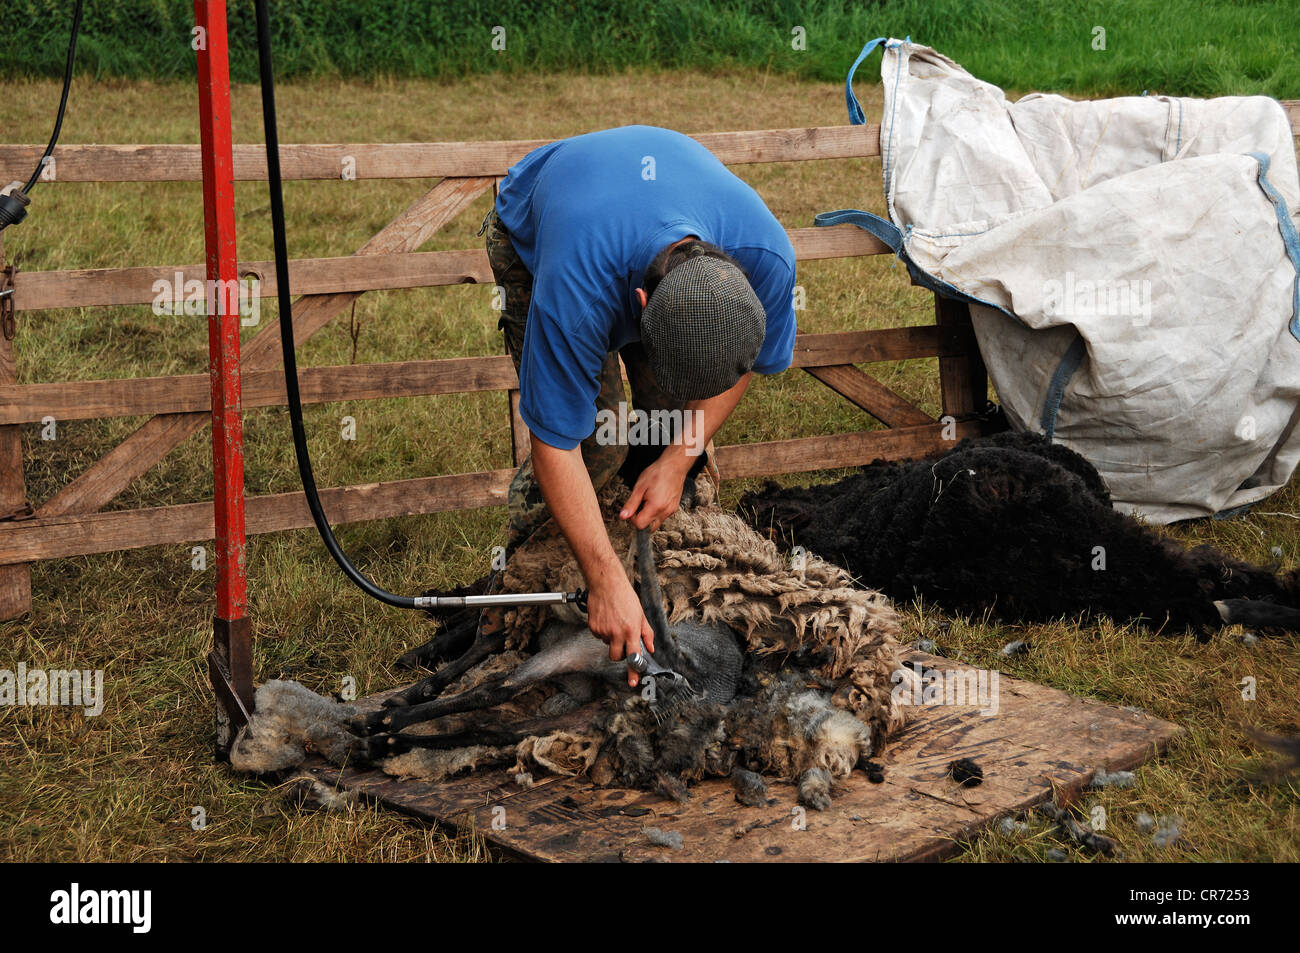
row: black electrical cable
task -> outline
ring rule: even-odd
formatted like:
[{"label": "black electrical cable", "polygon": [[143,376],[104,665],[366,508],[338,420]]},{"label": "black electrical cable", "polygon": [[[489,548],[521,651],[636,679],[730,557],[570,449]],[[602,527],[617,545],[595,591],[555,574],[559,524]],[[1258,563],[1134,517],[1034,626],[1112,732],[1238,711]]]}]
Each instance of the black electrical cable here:
[{"label": "black electrical cable", "polygon": [[72,78],[76,48],[83,11],[83,0],[77,0],[71,31],[71,36],[67,53],[61,97],[51,138],[31,177],[23,189],[24,193],[30,193],[38,180],[46,161],[52,153],[56,145],[62,126]]},{"label": "black electrical cable", "polygon": [[[26,185],[19,187],[17,182],[11,191],[0,195],[0,232],[11,225],[20,223],[27,217],[30,201],[28,194],[39,180],[40,176],[58,141],[68,100],[83,9],[83,0],[76,1],[67,55],[61,95],[53,131],[49,142]],[[12,295],[12,289],[5,289],[0,296]]]},{"label": "black electrical cable", "polygon": [[295,452],[306,499],[315,524],[326,547],[345,575],[370,596],[389,605],[401,608],[418,608],[415,598],[394,594],[374,584],[351,563],[334,536],[320,501],[309,456],[302,417],[293,330],[292,311],[275,105],[270,26],[267,0],[256,0],[256,20],[260,79],[277,284],[280,328],[288,406]]},{"label": "black electrical cable", "polygon": [[266,0],[255,0],[259,65],[278,300],[279,318],[287,400],[296,459],[307,503],[320,536],[331,555],[347,577],[366,593],[379,601],[398,608],[415,609],[469,606],[575,603],[585,607],[585,592],[452,597],[413,597],[394,594],[376,585],[353,565],[334,536],[320,501],[309,456],[302,416],[293,331],[292,310],[275,104],[269,16]]}]

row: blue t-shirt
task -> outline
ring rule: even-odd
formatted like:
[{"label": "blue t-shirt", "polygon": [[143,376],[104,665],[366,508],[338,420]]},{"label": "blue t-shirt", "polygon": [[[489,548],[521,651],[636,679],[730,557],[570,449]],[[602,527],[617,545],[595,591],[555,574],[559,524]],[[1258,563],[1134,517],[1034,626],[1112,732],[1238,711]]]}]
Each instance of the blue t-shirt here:
[{"label": "blue t-shirt", "polygon": [[545,444],[571,450],[594,431],[600,371],[606,354],[639,339],[640,306],[635,294],[655,253],[691,234],[724,249],[744,268],[767,315],[766,335],[753,371],[774,374],[790,366],[796,330],[792,299],[796,257],[785,231],[752,188],[728,171],[708,149],[681,133],[655,127],[627,126],[557,141],[535,150],[510,169],[500,188],[495,208],[518,253],[534,279],[520,372],[520,415]]}]

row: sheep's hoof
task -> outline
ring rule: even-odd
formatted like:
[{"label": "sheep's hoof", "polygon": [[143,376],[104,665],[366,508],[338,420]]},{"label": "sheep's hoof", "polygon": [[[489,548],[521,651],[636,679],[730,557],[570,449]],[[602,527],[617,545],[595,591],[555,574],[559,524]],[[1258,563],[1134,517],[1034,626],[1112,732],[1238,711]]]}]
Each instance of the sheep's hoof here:
[{"label": "sheep's hoof", "polygon": [[380,710],[364,713],[355,717],[349,724],[354,732],[365,736],[373,736],[382,734],[399,729],[393,725],[392,714],[391,710],[381,709]]},{"label": "sheep's hoof", "polygon": [[1300,631],[1300,610],[1264,600],[1234,598],[1214,602],[1214,606],[1225,624],[1240,624],[1246,627],[1276,629],[1291,632]]},{"label": "sheep's hoof", "polygon": [[406,737],[399,734],[386,734],[382,733],[370,736],[365,740],[362,753],[366,760],[372,763],[411,751],[414,747]]}]

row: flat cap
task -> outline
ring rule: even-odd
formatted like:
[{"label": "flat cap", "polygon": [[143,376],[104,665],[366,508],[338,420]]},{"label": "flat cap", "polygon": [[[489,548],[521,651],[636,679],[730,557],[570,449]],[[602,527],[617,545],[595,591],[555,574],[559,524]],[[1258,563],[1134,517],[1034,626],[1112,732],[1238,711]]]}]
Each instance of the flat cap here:
[{"label": "flat cap", "polygon": [[683,401],[711,398],[735,385],[744,374],[751,370],[764,341],[766,325],[765,309],[744,274],[736,265],[715,257],[699,255],[673,268],[659,283],[644,309],[641,320],[642,342],[657,383],[671,397]]}]

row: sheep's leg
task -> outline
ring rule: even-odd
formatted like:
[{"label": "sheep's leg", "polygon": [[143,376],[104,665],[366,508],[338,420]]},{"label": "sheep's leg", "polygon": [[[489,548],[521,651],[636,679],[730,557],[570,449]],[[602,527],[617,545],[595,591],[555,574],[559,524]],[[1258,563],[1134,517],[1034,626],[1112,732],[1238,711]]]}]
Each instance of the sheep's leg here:
[{"label": "sheep's leg", "polygon": [[409,651],[400,656],[397,661],[398,666],[408,668],[423,667],[431,670],[444,661],[463,655],[472,644],[477,630],[478,611],[467,611],[463,620],[458,615],[449,619],[444,629],[423,645]]},{"label": "sheep's leg", "polygon": [[358,727],[366,734],[400,731],[404,727],[447,715],[493,707],[511,699],[528,686],[496,682],[479,686],[452,696],[418,704],[389,707],[363,715],[358,721]]},{"label": "sheep's leg", "polygon": [[448,731],[423,735],[390,734],[384,733],[373,735],[366,739],[368,754],[372,761],[404,753],[417,748],[434,749],[448,749],[481,745],[499,747],[516,744],[528,737],[545,735],[558,731],[584,731],[590,729],[596,717],[604,711],[603,703],[596,702],[562,715],[528,718],[506,721],[493,713],[476,711],[473,717],[460,720]]},{"label": "sheep's leg", "polygon": [[383,704],[388,708],[417,705],[437,697],[442,691],[487,657],[503,650],[507,640],[504,632],[486,632],[480,631],[464,654],[446,664],[435,674],[386,699]]},{"label": "sheep's leg", "polygon": [[1214,603],[1225,624],[1240,624],[1251,627],[1280,629],[1290,632],[1300,632],[1300,610],[1266,601],[1246,599],[1225,599]]},{"label": "sheep's leg", "polygon": [[[412,668],[421,667],[434,668],[438,663],[461,655],[467,650],[477,630],[480,618],[480,610],[469,608],[428,608],[423,611],[432,619],[444,623],[441,631],[423,645],[400,656],[397,661],[398,666]],[[469,596],[486,594],[495,591],[501,573],[494,571],[466,585],[450,590],[429,589],[423,592],[423,596]]]},{"label": "sheep's leg", "polygon": [[[528,659],[503,678],[451,696],[417,703],[385,707],[360,719],[359,724],[367,734],[397,731],[406,726],[451,714],[493,707],[509,700],[531,685],[567,673],[581,672],[607,677],[609,667],[621,673],[622,663],[609,663],[605,649],[586,629],[570,626],[556,642]],[[504,636],[486,636],[481,633],[466,659],[499,638],[503,644]],[[445,666],[438,676],[454,666],[461,668],[464,658]]]},{"label": "sheep's leg", "polygon": [[517,744],[530,734],[519,729],[499,728],[484,728],[425,735],[391,734],[385,733],[373,735],[365,739],[364,757],[371,762],[399,755],[417,749],[454,749],[480,745],[496,747],[503,747]]}]

